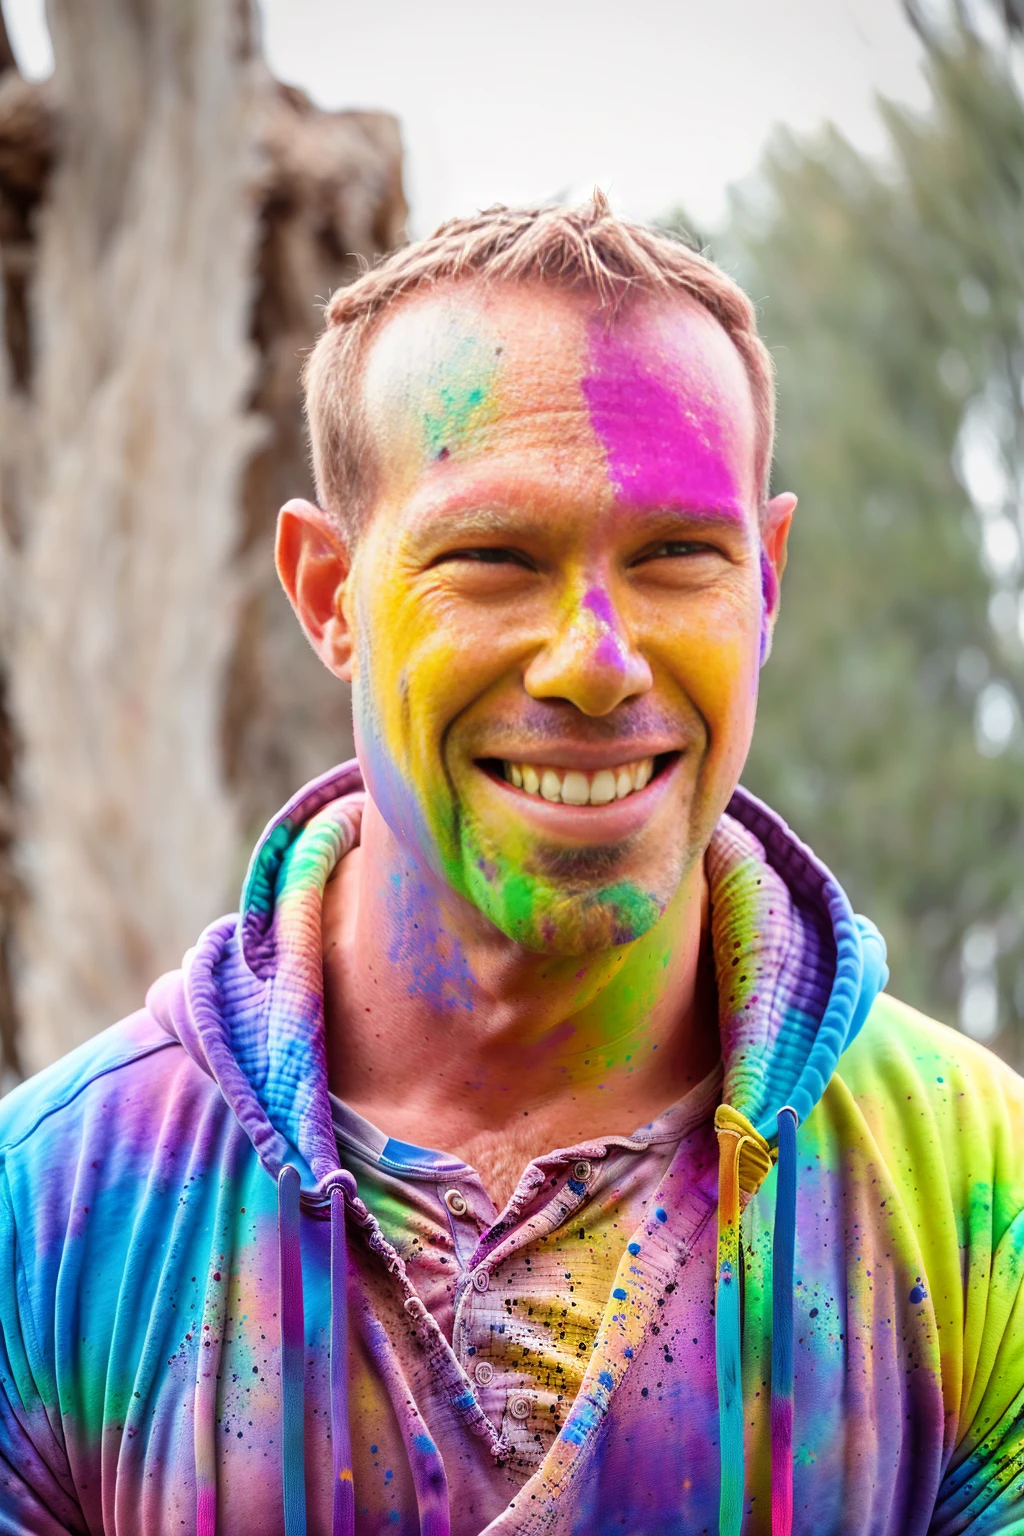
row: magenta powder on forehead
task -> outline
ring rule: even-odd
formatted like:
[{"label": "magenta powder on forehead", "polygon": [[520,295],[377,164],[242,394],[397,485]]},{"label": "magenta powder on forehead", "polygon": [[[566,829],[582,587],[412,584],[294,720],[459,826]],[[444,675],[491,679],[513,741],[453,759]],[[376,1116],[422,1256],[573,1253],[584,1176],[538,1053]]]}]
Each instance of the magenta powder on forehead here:
[{"label": "magenta powder on forehead", "polygon": [[622,505],[629,507],[669,507],[691,510],[735,508],[740,498],[726,459],[719,423],[715,418],[715,391],[703,365],[695,359],[688,374],[669,374],[664,361],[652,347],[645,347],[598,322],[590,337],[590,370],[581,383],[593,427],[605,453],[610,476]]}]

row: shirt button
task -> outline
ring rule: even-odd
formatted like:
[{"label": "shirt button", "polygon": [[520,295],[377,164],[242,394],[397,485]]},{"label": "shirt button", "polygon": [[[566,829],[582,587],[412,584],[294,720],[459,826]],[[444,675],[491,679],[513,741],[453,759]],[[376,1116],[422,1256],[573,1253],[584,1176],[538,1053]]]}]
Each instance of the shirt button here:
[{"label": "shirt button", "polygon": [[531,1415],[531,1402],[526,1396],[518,1395],[512,1397],[509,1403],[509,1411],[516,1420],[525,1420]]},{"label": "shirt button", "polygon": [[574,1164],[573,1171],[574,1180],[581,1182],[585,1182],[590,1178],[592,1171],[592,1165],[590,1161],[586,1160],[579,1160]]},{"label": "shirt button", "polygon": [[472,1284],[477,1291],[482,1293],[487,1291],[489,1287],[490,1278],[488,1270],[482,1266],[474,1271],[472,1275]]},{"label": "shirt button", "polygon": [[492,1381],[494,1374],[494,1370],[492,1365],[489,1361],[481,1360],[476,1363],[474,1370],[475,1380],[481,1385],[486,1386]]},{"label": "shirt button", "polygon": [[468,1203],[459,1190],[455,1189],[448,1189],[444,1195],[444,1202],[451,1213],[458,1217],[464,1216],[468,1209]]}]

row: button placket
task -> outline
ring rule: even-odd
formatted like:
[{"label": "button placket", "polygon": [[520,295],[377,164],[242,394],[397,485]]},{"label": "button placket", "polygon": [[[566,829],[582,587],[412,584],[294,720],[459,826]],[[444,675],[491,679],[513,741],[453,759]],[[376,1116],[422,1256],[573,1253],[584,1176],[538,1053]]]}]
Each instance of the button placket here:
[{"label": "button placket", "polygon": [[[489,1347],[494,1298],[483,1299],[499,1283],[497,1272],[515,1255],[534,1242],[558,1230],[591,1195],[598,1171],[594,1159],[579,1157],[549,1168],[547,1195],[540,1207],[521,1217],[494,1247],[485,1247],[481,1241],[482,1259],[471,1269],[463,1258],[453,1323],[452,1347],[475,1386],[481,1389],[503,1386],[499,1368],[487,1359],[470,1362],[477,1349]],[[507,1396],[507,1388],[496,1402],[488,1396],[490,1421],[496,1409],[505,1419],[508,1432],[518,1438],[527,1432],[537,1410],[536,1401],[520,1389]],[[457,1242],[467,1229],[465,1222],[453,1224]],[[448,1192],[442,1189],[441,1196],[449,1210]]]}]

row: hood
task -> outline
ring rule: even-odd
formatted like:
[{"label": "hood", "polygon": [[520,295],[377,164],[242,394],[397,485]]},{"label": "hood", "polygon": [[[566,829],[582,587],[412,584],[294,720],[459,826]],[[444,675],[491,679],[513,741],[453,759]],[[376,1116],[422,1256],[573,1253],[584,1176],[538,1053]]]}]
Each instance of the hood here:
[{"label": "hood", "polygon": [[[772,811],[747,792],[737,788],[706,853],[723,1064],[723,1102],[715,1116],[720,1149],[715,1323],[721,1455],[720,1536],[740,1536],[744,1475],[741,1345],[741,1211],[777,1162],[772,1274],[772,1387],[771,1408],[773,1536],[787,1536],[792,1524],[792,1299],[797,1177],[796,1138],[887,979],[884,943],[872,923],[854,914],[836,879]],[[330,770],[301,790],[269,824],[252,855],[239,913],[210,924],[178,970],[155,982],[146,1000],[151,1013],[216,1082],[279,1191],[282,1382],[282,1452],[286,1536],[305,1532],[303,1433],[303,1326],[299,1223],[301,1209],[329,1208],[332,1237],[331,1385],[336,1533],[355,1530],[346,1383],[345,1224],[353,1218],[407,1293],[406,1306],[424,1311],[394,1250],[356,1195],[354,1179],[340,1168],[328,1092],[323,1007],[321,912],[324,888],[338,861],[358,842],[365,795],[357,761]],[[443,1469],[423,1425],[409,1449],[424,1530],[447,1531]],[[482,1416],[469,1393],[466,1414]]]},{"label": "hood", "polygon": [[[338,860],[358,842],[365,791],[355,760],[332,769],[300,790],[270,822],[253,852],[242,894],[241,912],[211,924],[177,970],[155,982],[147,1000],[148,1008],[217,1082],[271,1175],[297,1161],[305,1183],[320,1184],[338,1165],[327,1086],[323,1010],[321,907],[325,885]],[[792,1105],[800,1124],[809,1115],[887,978],[884,943],[873,924],[853,913],[846,895],[829,871],[771,810],[743,789],[737,789],[707,854],[724,1074],[723,1098],[773,1142],[778,1109]]]}]

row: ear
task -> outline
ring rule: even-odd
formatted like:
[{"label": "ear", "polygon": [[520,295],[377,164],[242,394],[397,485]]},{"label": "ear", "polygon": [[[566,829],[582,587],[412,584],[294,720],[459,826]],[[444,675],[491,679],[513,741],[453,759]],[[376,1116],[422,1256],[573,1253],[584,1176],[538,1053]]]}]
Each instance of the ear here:
[{"label": "ear", "polygon": [[346,681],[351,681],[352,635],[342,602],[351,563],[348,550],[338,527],[322,510],[306,500],[292,499],[283,506],[278,517],[275,557],[279,578],[304,631],[317,655],[332,673]]},{"label": "ear", "polygon": [[770,653],[773,633],[778,614],[781,582],[788,558],[788,538],[793,515],[797,504],[797,497],[791,493],[783,493],[771,499],[765,507],[761,521],[762,583],[764,606],[762,624],[761,660],[763,664]]}]

